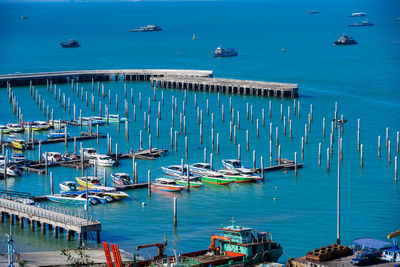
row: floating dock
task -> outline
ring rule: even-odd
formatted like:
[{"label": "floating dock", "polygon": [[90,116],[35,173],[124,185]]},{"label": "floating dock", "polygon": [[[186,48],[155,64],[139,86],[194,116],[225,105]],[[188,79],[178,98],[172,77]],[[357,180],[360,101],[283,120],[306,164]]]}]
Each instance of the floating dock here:
[{"label": "floating dock", "polygon": [[87,240],[87,232],[97,232],[97,242],[100,243],[101,222],[93,220],[89,218],[84,218],[80,214],[72,213],[72,211],[63,210],[59,208],[53,208],[42,206],[44,205],[37,205],[33,206],[21,203],[12,198],[1,196],[0,199],[0,219],[2,223],[8,216],[10,224],[14,224],[17,219],[21,228],[24,228],[24,223],[25,219],[29,223],[31,231],[35,231],[35,226],[41,227],[41,233],[45,235],[46,233],[46,229],[53,230],[53,238],[58,238],[59,232],[63,233],[66,230],[66,237],[68,241],[71,240],[75,233],[77,233],[79,237],[79,244],[82,244],[82,238]]},{"label": "floating dock", "polygon": [[298,97],[298,86],[297,84],[256,81],[232,79],[226,79],[206,77],[187,77],[165,76],[163,77],[154,77],[150,78],[151,86],[166,88],[186,89],[189,90],[205,92],[216,92],[232,94],[265,96],[269,97],[294,98]]},{"label": "floating dock", "polygon": [[30,84],[35,85],[45,85],[50,82],[58,84],[67,83],[71,82],[72,80],[76,82],[87,82],[110,81],[117,81],[121,80],[126,81],[148,81],[152,77],[176,76],[191,77],[213,77],[213,71],[205,70],[188,70],[166,69],[118,69],[116,70],[88,70],[66,71],[52,72],[34,73],[18,74],[0,75],[0,87],[7,87],[7,82],[11,86],[29,86]]}]

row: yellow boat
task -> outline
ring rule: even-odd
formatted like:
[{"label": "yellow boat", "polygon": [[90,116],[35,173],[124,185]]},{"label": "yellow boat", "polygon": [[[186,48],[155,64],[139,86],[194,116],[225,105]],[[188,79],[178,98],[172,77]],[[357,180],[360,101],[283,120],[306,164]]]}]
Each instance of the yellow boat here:
[{"label": "yellow boat", "polygon": [[4,134],[8,134],[12,131],[9,129],[5,126],[0,126],[0,131]]},{"label": "yellow boat", "polygon": [[25,128],[25,132],[26,130],[27,132],[29,127],[31,131],[39,131],[46,130],[50,129],[51,126],[46,123],[48,122],[41,121],[37,121],[33,123],[29,126],[31,127],[26,126]]},{"label": "yellow boat", "polygon": [[101,183],[99,178],[92,176],[88,176],[86,177],[76,177],[76,179],[81,189],[85,190],[87,185],[88,190],[89,189],[94,190],[99,190],[106,195],[107,195],[117,200],[125,198],[130,196],[126,193],[121,191],[117,191],[116,188],[112,187],[103,186]]},{"label": "yellow boat", "polygon": [[86,176],[88,177],[76,177],[76,179],[80,187],[84,188],[88,187],[88,189],[93,189],[94,186],[100,186],[101,184],[100,179],[96,178],[98,177],[90,176]]},{"label": "yellow boat", "polygon": [[18,149],[22,150],[25,149],[26,149],[26,144],[24,140],[20,139],[14,139],[16,140],[12,140],[11,143],[12,147]]}]

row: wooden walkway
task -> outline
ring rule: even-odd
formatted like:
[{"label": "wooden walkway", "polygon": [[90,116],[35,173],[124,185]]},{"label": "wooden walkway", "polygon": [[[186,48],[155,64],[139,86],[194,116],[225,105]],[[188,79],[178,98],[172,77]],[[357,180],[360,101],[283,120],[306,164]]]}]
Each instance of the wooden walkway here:
[{"label": "wooden walkway", "polygon": [[71,82],[73,80],[76,82],[87,82],[110,81],[117,81],[121,79],[125,81],[148,81],[152,77],[162,77],[167,75],[172,76],[185,76],[213,77],[213,71],[205,70],[188,70],[166,69],[115,69],[113,70],[86,70],[66,71],[52,72],[34,73],[18,74],[0,75],[0,87],[7,87],[7,82],[11,86],[29,86],[30,84],[35,85],[46,85],[50,82],[58,84]]},{"label": "wooden walkway", "polygon": [[183,89],[206,92],[215,92],[244,95],[253,95],[273,97],[282,97],[280,98],[288,97],[293,98],[298,97],[298,84],[283,83],[256,81],[244,80],[203,77],[183,77],[165,76],[163,77],[154,77],[150,78],[151,86],[154,86],[164,88],[172,88]]},{"label": "wooden walkway", "polygon": [[100,242],[101,223],[90,218],[85,218],[80,214],[73,213],[69,210],[60,209],[53,206],[46,206],[38,204],[34,206],[29,205],[18,202],[13,198],[9,198],[5,196],[0,196],[0,218],[2,223],[7,216],[11,224],[14,224],[17,219],[21,228],[24,228],[24,221],[27,220],[32,231],[35,230],[35,226],[40,226],[42,234],[46,234],[46,229],[53,230],[53,237],[58,238],[60,232],[66,231],[67,240],[71,240],[75,233],[77,233],[79,237],[79,244],[82,244],[82,238],[86,240],[88,232],[97,232],[97,242]]}]

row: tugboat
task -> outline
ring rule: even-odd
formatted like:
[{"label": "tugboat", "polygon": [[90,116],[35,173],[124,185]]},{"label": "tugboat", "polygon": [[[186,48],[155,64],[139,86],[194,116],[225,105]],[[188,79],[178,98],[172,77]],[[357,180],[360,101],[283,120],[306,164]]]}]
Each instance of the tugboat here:
[{"label": "tugboat", "polygon": [[62,42],[60,43],[63,49],[64,48],[70,48],[79,47],[80,45],[77,40],[75,40],[71,39],[70,41]]},{"label": "tugboat", "polygon": [[221,46],[218,46],[214,52],[213,51],[213,56],[216,57],[229,57],[236,56],[239,54],[232,48],[221,48]]},{"label": "tugboat", "polygon": [[[268,232],[259,232],[247,227],[236,226],[235,222],[232,218],[232,225],[220,228],[222,235],[211,235],[211,242],[208,249],[204,250],[186,253],[173,257],[164,256],[163,252],[166,247],[166,241],[164,245],[162,243],[140,246],[136,249],[153,246],[159,247],[159,255],[155,257],[153,261],[139,261],[136,266],[169,266],[173,263],[177,266],[255,266],[258,264],[266,262],[276,262],[282,254],[283,251],[281,246],[272,240],[272,235]],[[219,246],[215,243],[220,242]]]},{"label": "tugboat", "polygon": [[143,32],[158,31],[162,31],[162,28],[160,26],[154,25],[146,25],[148,26],[143,26],[138,29],[131,29],[128,31],[133,32]]},{"label": "tugboat", "polygon": [[336,46],[337,45],[348,45],[357,44],[357,42],[351,37],[343,34],[337,41],[334,41],[334,45]]},{"label": "tugboat", "polygon": [[363,21],[359,23],[354,23],[347,26],[350,27],[356,27],[369,26],[373,26],[375,25],[367,20],[363,20]]}]

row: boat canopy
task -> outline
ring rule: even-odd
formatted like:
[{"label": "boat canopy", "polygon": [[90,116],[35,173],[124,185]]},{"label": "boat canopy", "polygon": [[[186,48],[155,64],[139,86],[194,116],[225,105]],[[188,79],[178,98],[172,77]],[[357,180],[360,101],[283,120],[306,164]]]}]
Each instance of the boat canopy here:
[{"label": "boat canopy", "polygon": [[372,238],[370,237],[365,237],[363,238],[359,238],[352,241],[355,245],[379,250],[387,248],[390,248],[392,245],[390,243]]}]

